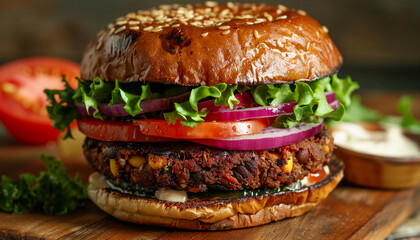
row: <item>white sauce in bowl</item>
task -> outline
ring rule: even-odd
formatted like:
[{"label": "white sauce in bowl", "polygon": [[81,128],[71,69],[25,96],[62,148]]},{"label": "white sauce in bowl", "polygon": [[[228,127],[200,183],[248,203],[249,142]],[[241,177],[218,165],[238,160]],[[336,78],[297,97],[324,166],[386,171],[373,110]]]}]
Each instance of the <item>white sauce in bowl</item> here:
[{"label": "white sauce in bowl", "polygon": [[352,123],[341,123],[334,127],[333,135],[335,144],[342,147],[355,151],[375,155],[390,157],[405,157],[420,156],[420,148],[418,144],[403,134],[403,130],[399,125],[385,124],[381,125],[384,131],[371,131],[367,130],[360,125]]}]

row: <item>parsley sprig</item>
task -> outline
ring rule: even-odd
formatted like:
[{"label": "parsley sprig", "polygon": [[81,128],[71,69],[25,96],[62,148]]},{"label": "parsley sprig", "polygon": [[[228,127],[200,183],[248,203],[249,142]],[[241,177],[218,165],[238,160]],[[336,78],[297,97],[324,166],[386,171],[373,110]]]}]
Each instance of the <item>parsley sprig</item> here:
[{"label": "parsley sprig", "polygon": [[47,171],[41,171],[38,177],[31,174],[21,174],[18,181],[12,179],[3,175],[0,184],[0,211],[17,214],[21,214],[31,212],[37,209],[42,209],[43,213],[54,215],[63,215],[73,211],[80,207],[84,206],[87,199],[87,184],[83,184],[78,173],[73,179],[68,175],[67,170],[61,162],[48,155],[41,155],[41,159],[46,163]]}]

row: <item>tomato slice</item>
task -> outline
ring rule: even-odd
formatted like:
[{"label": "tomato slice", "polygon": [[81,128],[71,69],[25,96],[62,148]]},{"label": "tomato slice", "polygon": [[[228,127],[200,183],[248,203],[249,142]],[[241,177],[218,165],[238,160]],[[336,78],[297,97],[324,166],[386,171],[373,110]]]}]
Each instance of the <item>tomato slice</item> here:
[{"label": "tomato slice", "polygon": [[136,142],[155,142],[176,141],[173,139],[164,138],[145,135],[140,132],[140,127],[131,123],[114,121],[104,121],[96,119],[85,118],[77,120],[79,130],[88,137],[99,140],[104,141],[113,141]]},{"label": "tomato slice", "polygon": [[323,180],[327,177],[327,175],[324,169],[319,170],[314,172],[311,172],[308,176],[308,182],[309,184],[313,184],[319,182]]},{"label": "tomato slice", "polygon": [[270,125],[270,121],[266,119],[256,119],[240,121],[207,122],[204,122],[192,128],[181,125],[180,121],[178,121],[174,124],[168,124],[166,120],[154,119],[142,119],[132,121],[139,126],[142,134],[161,137],[181,139],[201,139],[224,138],[228,138],[236,136],[254,134],[259,132]]},{"label": "tomato slice", "polygon": [[78,64],[65,60],[54,58],[41,57],[37,58],[29,58],[9,63],[0,67],[0,120],[10,133],[14,137],[21,143],[34,144],[44,144],[51,141],[56,141],[60,132],[51,126],[52,120],[49,119],[46,109],[47,101],[46,96],[43,91],[45,88],[54,89],[63,89],[64,85],[61,80],[63,75],[66,75],[66,79],[73,88],[77,88],[77,83],[75,77],[80,75],[80,68]]}]

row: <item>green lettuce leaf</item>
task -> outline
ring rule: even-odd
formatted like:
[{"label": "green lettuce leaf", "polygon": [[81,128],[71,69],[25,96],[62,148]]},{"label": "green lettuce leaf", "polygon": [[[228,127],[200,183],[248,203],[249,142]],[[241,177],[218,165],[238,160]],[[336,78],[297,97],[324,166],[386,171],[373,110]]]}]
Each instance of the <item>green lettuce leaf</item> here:
[{"label": "green lettuce leaf", "polygon": [[95,110],[93,114],[93,118],[103,119],[99,112],[98,108],[98,104],[109,98],[109,96],[112,92],[114,88],[114,83],[110,82],[105,82],[101,80],[101,79],[97,77],[92,82],[84,81],[78,78],[78,88],[73,98],[76,103],[81,103],[85,105],[87,113],[91,107]]},{"label": "green lettuce leaf", "polygon": [[238,85],[234,85],[230,86],[226,86],[228,87],[222,91],[221,89],[221,95],[218,99],[217,97],[214,102],[215,106],[229,106],[230,109],[233,109],[233,105],[238,104],[241,102],[235,98],[235,90],[237,89]]},{"label": "green lettuce leaf", "polygon": [[348,107],[351,103],[351,94],[356,90],[359,88],[359,84],[357,82],[353,82],[350,77],[351,76],[348,76],[343,79],[338,78],[336,73],[332,77],[331,85],[331,89],[329,89],[329,91],[333,91],[335,94],[337,99],[346,107]]},{"label": "green lettuce leaf", "polygon": [[21,174],[18,181],[13,180],[3,175],[0,184],[0,211],[11,213],[20,214],[33,211],[37,209],[42,209],[45,214],[63,215],[73,211],[85,205],[87,198],[87,184],[83,184],[78,173],[73,180],[68,174],[61,162],[48,155],[40,155],[47,167],[47,171],[41,171],[38,177],[28,174]]},{"label": "green lettuce leaf", "polygon": [[157,98],[160,94],[155,94],[150,90],[150,86],[149,84],[145,85],[141,85],[141,93],[140,95],[127,92],[120,88],[120,86],[118,82],[118,80],[116,80],[114,89],[112,91],[111,96],[111,100],[109,103],[110,106],[119,103],[125,104],[124,108],[127,113],[134,117],[135,116],[141,112],[142,110],[140,106],[141,101],[146,100]]},{"label": "green lettuce leaf", "polygon": [[220,106],[228,106],[233,109],[233,104],[238,103],[238,100],[234,96],[234,92],[237,86],[228,86],[224,83],[220,83],[213,86],[201,86],[196,88],[192,90],[188,101],[181,103],[175,103],[175,111],[167,113],[163,113],[165,118],[169,124],[174,124],[180,119],[183,126],[194,127],[204,122],[203,116],[204,118],[208,113],[204,108],[202,111],[198,111],[198,107],[197,105],[200,100],[208,98],[214,98],[215,105]]},{"label": "green lettuce leaf", "polygon": [[[162,113],[169,124],[174,124],[180,120],[182,125],[193,127],[203,122],[208,112],[204,109],[198,111],[198,102],[204,100],[214,100],[215,106],[228,106],[232,109],[234,104],[240,103],[235,97],[235,92],[251,91],[256,103],[263,106],[271,106],[283,103],[297,101],[293,115],[278,117],[275,126],[290,127],[295,126],[302,122],[314,122],[319,121],[312,116],[324,118],[328,116],[335,120],[340,120],[351,100],[350,96],[353,91],[358,88],[358,84],[354,82],[348,77],[341,79],[334,75],[310,83],[300,82],[293,84],[270,84],[253,87],[238,85],[217,84],[213,86],[200,86],[192,89],[189,100],[185,102],[174,104],[175,111]],[[124,104],[124,109],[133,117],[139,114],[142,110],[140,106],[142,101],[181,94],[189,89],[181,86],[160,92],[152,92],[149,84],[143,85],[139,84],[134,89],[131,85],[124,90],[123,84],[119,84],[118,79],[114,82],[105,82],[96,77],[93,81],[78,80],[79,84],[77,91],[73,91],[66,82],[66,90],[45,90],[51,103],[47,108],[54,125],[59,130],[69,129],[70,123],[79,116],[75,108],[74,103],[84,104],[87,110],[94,108],[93,118],[103,119],[99,112],[98,106],[101,102],[109,105]],[[337,99],[341,102],[339,107],[334,111],[326,101],[325,91],[334,91]],[[69,130],[66,137],[71,136]]]},{"label": "green lettuce leaf", "polygon": [[[277,105],[281,103],[298,101],[297,102],[293,109],[294,111],[292,115],[288,116],[278,116],[273,126],[286,128],[298,126],[300,122],[316,122],[318,121],[314,116],[322,118],[329,116],[334,120],[339,121],[343,116],[345,112],[345,106],[349,105],[351,101],[350,96],[352,92],[358,88],[358,84],[351,81],[350,76],[343,79],[338,78],[335,74],[331,77],[327,77],[310,83],[298,82],[292,85],[284,84],[278,86],[270,84],[256,87],[253,92],[254,100],[260,105],[264,106]],[[338,100],[341,102],[337,109],[332,109],[327,100],[325,94],[326,91],[334,91]]]},{"label": "green lettuce leaf", "polygon": [[45,89],[44,92],[46,93],[49,103],[47,109],[49,116],[53,121],[53,126],[61,131],[68,129],[64,139],[71,137],[70,124],[74,120],[80,118],[75,106],[75,104],[84,104],[88,113],[90,108],[94,108],[93,117],[104,120],[103,119],[99,112],[98,106],[101,102],[111,106],[117,104],[124,104],[124,108],[130,115],[135,116],[143,110],[140,107],[141,101],[154,99],[162,97],[166,97],[164,94],[175,94],[186,91],[186,88],[179,88],[169,89],[163,94],[157,92],[152,92],[149,84],[141,85],[140,84],[138,94],[131,89],[124,89],[119,83],[117,79],[115,82],[103,82],[100,78],[96,78],[92,81],[86,81],[78,78],[78,87],[75,91],[70,87],[64,76],[62,81],[65,83],[65,89],[61,90],[51,89]]}]

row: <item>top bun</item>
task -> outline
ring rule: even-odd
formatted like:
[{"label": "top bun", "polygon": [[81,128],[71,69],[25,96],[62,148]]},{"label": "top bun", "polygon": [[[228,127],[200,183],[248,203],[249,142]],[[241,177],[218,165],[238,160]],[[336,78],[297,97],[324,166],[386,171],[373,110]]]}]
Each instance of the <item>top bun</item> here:
[{"label": "top bun", "polygon": [[105,29],[98,33],[98,37],[90,43],[83,57],[81,68],[81,78],[88,80],[98,77],[106,81],[134,82],[141,81],[187,85],[214,85],[218,83],[237,84],[248,84],[287,83],[295,81],[312,81],[335,73],[342,63],[342,57],[329,36],[327,28],[321,25],[302,10],[292,10],[281,5],[277,6],[261,4],[235,4],[219,5],[214,2],[207,2],[203,5],[187,5],[183,8],[179,5],[163,5],[156,9],[131,13],[119,18]]}]

